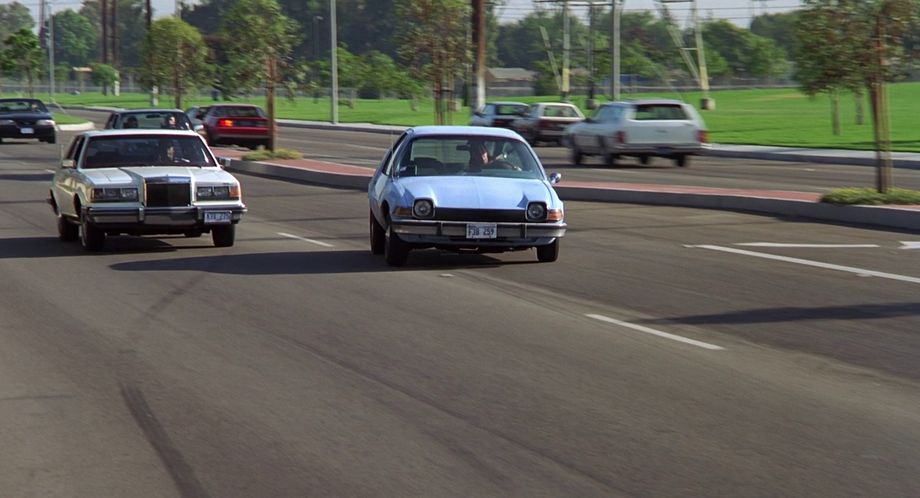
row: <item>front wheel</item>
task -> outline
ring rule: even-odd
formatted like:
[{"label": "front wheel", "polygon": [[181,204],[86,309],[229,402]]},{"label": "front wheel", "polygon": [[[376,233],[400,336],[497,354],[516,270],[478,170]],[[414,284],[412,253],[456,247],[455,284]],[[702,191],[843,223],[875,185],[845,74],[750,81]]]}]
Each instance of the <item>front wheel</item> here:
[{"label": "front wheel", "polygon": [[571,160],[574,165],[581,165],[583,162],[583,155],[579,149],[573,143],[571,151]]},{"label": "front wheel", "polygon": [[400,239],[398,235],[394,233],[392,223],[389,223],[386,231],[385,244],[385,259],[388,265],[396,267],[402,266],[406,263],[410,249],[407,243]]},{"label": "front wheel", "polygon": [[372,254],[377,255],[381,255],[385,253],[386,241],[386,233],[383,227],[376,220],[372,212],[369,214],[369,230],[370,246]]},{"label": "front wheel", "polygon": [[610,167],[614,167],[618,165],[617,164],[618,155],[611,153],[606,153],[604,156],[604,161],[606,165]]},{"label": "front wheel", "polygon": [[235,239],[235,230],[236,226],[231,224],[231,225],[218,226],[211,229],[212,240],[215,247],[230,247],[234,245]]},{"label": "front wheel", "polygon": [[689,166],[689,156],[684,154],[680,155],[678,155],[674,160],[675,164],[679,167],[685,167]]},{"label": "front wheel", "polygon": [[92,252],[97,252],[102,250],[104,246],[106,234],[103,230],[88,221],[85,216],[81,219],[80,234],[80,239],[82,247],[86,250]]},{"label": "front wheel", "polygon": [[58,214],[57,219],[57,227],[60,241],[65,242],[71,242],[76,241],[79,237],[79,226],[70,222],[67,218],[62,215]]},{"label": "front wheel", "polygon": [[537,253],[538,262],[553,262],[558,260],[560,239],[556,238],[551,244],[536,247]]}]

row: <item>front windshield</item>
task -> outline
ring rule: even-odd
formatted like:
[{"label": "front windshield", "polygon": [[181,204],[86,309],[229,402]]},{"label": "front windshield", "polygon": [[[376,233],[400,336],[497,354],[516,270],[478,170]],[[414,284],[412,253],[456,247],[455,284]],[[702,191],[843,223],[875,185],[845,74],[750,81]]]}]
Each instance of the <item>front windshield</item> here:
[{"label": "front windshield", "polygon": [[94,137],[87,143],[83,168],[102,168],[132,166],[216,166],[201,139],[195,136],[126,136]]},{"label": "front windshield", "polygon": [[115,128],[161,129],[169,129],[190,130],[191,126],[187,116],[183,113],[171,112],[142,112],[138,113],[124,113]]},{"label": "front windshield", "polygon": [[400,160],[396,175],[403,177],[412,176],[478,176],[512,178],[543,179],[544,175],[542,168],[527,145],[519,140],[491,137],[451,136],[447,137],[421,137],[412,141]]},{"label": "front windshield", "polygon": [[48,113],[47,109],[41,101],[26,99],[19,100],[6,100],[0,101],[0,113],[18,113],[27,112]]}]

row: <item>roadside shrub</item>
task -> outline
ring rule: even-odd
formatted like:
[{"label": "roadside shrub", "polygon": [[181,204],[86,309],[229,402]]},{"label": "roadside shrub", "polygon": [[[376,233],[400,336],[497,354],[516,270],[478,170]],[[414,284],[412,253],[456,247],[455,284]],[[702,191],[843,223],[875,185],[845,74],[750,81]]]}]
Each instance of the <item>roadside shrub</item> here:
[{"label": "roadside shrub", "polygon": [[271,159],[301,159],[302,155],[300,152],[289,149],[277,148],[274,152],[270,150],[266,149],[256,151],[245,154],[241,159],[248,161],[261,161]]},{"label": "roadside shrub", "polygon": [[889,204],[912,205],[920,205],[920,191],[897,188],[892,188],[886,193],[881,193],[874,189],[870,188],[842,188],[830,192],[822,196],[821,201],[834,204],[857,205],[880,205]]}]

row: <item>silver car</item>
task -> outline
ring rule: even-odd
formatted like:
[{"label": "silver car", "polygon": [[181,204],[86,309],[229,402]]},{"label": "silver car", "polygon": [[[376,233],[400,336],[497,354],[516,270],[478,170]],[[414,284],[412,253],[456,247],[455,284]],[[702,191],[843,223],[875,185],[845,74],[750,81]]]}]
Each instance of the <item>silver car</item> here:
[{"label": "silver car", "polygon": [[84,133],[75,138],[53,179],[48,200],[56,215],[59,237],[63,241],[80,240],[85,249],[96,252],[102,249],[107,235],[127,234],[132,235],[181,234],[194,238],[210,231],[215,246],[225,247],[234,245],[236,225],[246,211],[241,196],[240,183],[234,176],[223,170],[201,137],[193,131],[153,130],[104,130]]},{"label": "silver car", "polygon": [[400,266],[405,263],[410,250],[431,247],[453,251],[500,252],[536,248],[537,257],[542,263],[558,259],[560,240],[566,233],[563,204],[552,187],[561,177],[558,173],[547,176],[534,151],[518,134],[506,129],[456,126],[428,126],[413,128],[402,135],[386,154],[369,184],[370,224],[370,246],[373,254],[384,254],[389,265]]}]

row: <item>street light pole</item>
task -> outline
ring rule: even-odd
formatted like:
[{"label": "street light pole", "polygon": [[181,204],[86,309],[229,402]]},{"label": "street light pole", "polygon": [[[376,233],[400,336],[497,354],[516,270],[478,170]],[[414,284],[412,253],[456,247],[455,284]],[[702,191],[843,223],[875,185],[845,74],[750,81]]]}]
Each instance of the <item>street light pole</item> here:
[{"label": "street light pole", "polygon": [[338,124],[338,88],[337,65],[337,37],[336,14],[336,0],[330,0],[331,61],[331,114],[332,124]]},{"label": "street light pole", "polygon": [[621,42],[621,16],[623,0],[612,0],[612,4],[613,34],[611,46],[613,71],[611,83],[611,90],[612,98],[615,102],[620,100],[621,88],[620,48]]},{"label": "street light pole", "polygon": [[50,84],[49,88],[50,92],[50,102],[54,104],[55,98],[55,83],[54,60],[54,46],[53,13],[53,2],[49,0],[47,2],[49,36],[48,44],[49,50],[49,68]]}]

